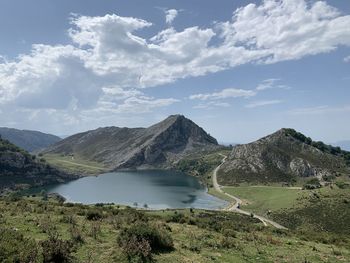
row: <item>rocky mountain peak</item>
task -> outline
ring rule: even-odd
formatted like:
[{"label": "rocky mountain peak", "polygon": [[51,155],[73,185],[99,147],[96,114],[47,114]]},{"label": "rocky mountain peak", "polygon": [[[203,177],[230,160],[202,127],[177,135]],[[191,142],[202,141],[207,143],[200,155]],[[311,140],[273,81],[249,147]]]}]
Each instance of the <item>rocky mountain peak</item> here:
[{"label": "rocky mountain peak", "polygon": [[90,131],[69,137],[46,150],[45,153],[66,154],[78,155],[84,159],[91,160],[104,163],[108,167],[112,169],[124,168],[155,167],[169,167],[175,162],[179,160],[183,155],[193,151],[202,150],[218,146],[217,140],[211,136],[191,120],[182,115],[171,115],[165,119],[147,128],[101,128],[97,131]]}]

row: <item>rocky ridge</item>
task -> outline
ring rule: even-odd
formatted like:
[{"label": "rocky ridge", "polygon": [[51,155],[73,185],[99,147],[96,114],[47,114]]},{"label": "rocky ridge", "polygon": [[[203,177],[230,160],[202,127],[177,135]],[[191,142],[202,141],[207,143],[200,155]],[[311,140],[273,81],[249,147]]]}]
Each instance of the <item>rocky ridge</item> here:
[{"label": "rocky ridge", "polygon": [[321,179],[325,176],[337,175],[337,173],[348,172],[346,163],[342,155],[344,152],[337,148],[329,150],[323,149],[320,142],[315,142],[292,129],[281,129],[273,134],[260,139],[255,142],[247,144],[235,146],[227,159],[220,172],[219,181],[221,180],[231,184],[245,182],[289,182],[299,177],[317,177]]},{"label": "rocky ridge", "polygon": [[113,170],[122,169],[132,169],[136,168],[140,169],[153,168],[170,168],[185,155],[194,151],[202,151],[218,147],[217,141],[196,124],[182,115],[172,115],[164,120],[147,128],[129,128],[109,127],[101,128],[71,136],[55,144],[42,152],[48,154],[78,155],[82,158],[102,163],[107,167]]}]

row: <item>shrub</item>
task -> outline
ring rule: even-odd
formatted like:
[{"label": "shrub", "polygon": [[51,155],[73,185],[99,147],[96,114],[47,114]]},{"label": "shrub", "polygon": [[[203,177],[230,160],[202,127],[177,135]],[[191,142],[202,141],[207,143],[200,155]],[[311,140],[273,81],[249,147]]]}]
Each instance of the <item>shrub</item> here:
[{"label": "shrub", "polygon": [[16,231],[8,229],[4,229],[0,228],[0,262],[7,263],[17,262],[26,263],[30,263],[39,262],[38,251],[38,247],[35,241],[31,239],[24,237]]},{"label": "shrub", "polygon": [[173,215],[170,216],[167,220],[167,222],[182,223],[186,222],[186,216],[182,213],[178,213],[176,210]]},{"label": "shrub", "polygon": [[222,232],[223,236],[227,237],[231,237],[236,238],[237,236],[237,234],[235,230],[231,229],[222,229]]},{"label": "shrub", "polygon": [[60,218],[60,222],[73,225],[75,226],[77,223],[77,221],[75,217],[73,216],[75,215],[63,215],[61,219]]},{"label": "shrub", "polygon": [[312,178],[308,180],[307,180],[305,184],[303,185],[303,189],[310,189],[308,190],[320,188],[321,186],[320,182],[318,178]]},{"label": "shrub", "polygon": [[89,210],[86,215],[86,219],[92,221],[100,220],[103,217],[102,213],[96,210]]},{"label": "shrub", "polygon": [[57,234],[49,235],[49,239],[46,240],[41,242],[43,257],[43,262],[46,263],[66,263],[73,262],[73,258],[71,254],[73,251],[73,244],[69,241],[60,240]]},{"label": "shrub", "polygon": [[101,232],[101,227],[100,222],[92,222],[91,225],[90,232],[90,236],[94,238],[95,239],[97,239],[98,234],[102,233]]},{"label": "shrub", "polygon": [[70,228],[71,240],[76,244],[80,244],[85,242],[85,241],[81,232],[78,228],[73,226],[73,227]]},{"label": "shrub", "polygon": [[336,182],[337,187],[341,189],[346,189],[350,188],[350,184],[347,182],[341,181],[337,181],[339,182]]},{"label": "shrub", "polygon": [[170,235],[165,229],[144,223],[145,222],[139,222],[129,228],[122,229],[120,236],[118,238],[118,243],[121,247],[130,261],[132,259],[141,262],[146,262],[151,260],[153,252],[158,252],[173,249],[173,241]]},{"label": "shrub", "polygon": [[237,244],[234,238],[225,236],[222,239],[221,237],[220,243],[220,247],[225,249],[236,248],[237,246]]},{"label": "shrub", "polygon": [[129,261],[136,262],[147,262],[151,261],[152,257],[151,251],[152,251],[150,244],[146,239],[142,238],[138,239],[136,236],[132,236],[128,239],[123,241],[122,247],[124,252],[127,256]]},{"label": "shrub", "polygon": [[327,182],[331,182],[335,180],[336,178],[336,176],[334,175],[324,175],[323,174],[322,179]]}]

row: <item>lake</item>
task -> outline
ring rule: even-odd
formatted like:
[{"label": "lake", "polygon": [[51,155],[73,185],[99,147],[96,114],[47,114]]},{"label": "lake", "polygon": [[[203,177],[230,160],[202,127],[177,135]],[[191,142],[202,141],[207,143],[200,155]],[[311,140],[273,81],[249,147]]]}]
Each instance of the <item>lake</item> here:
[{"label": "lake", "polygon": [[197,178],[181,173],[173,171],[151,170],[153,171],[133,171],[108,173],[97,176],[84,177],[64,184],[50,186],[43,188],[49,193],[57,193],[63,196],[70,202],[87,204],[102,203],[113,203],[132,206],[137,203],[137,207],[143,207],[146,203],[149,208],[156,209],[179,208],[219,209],[227,205],[227,202],[212,196],[207,193],[207,189],[199,182]]}]

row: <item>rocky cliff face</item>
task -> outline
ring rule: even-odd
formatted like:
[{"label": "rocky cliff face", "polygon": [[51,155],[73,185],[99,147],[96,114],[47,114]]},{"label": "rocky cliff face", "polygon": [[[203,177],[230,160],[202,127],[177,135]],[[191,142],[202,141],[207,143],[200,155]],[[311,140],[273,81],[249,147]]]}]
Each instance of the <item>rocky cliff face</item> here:
[{"label": "rocky cliff face", "polygon": [[78,155],[84,159],[91,160],[103,163],[108,167],[112,169],[143,168],[169,168],[186,154],[195,151],[218,147],[217,141],[196,124],[190,120],[181,115],[172,115],[163,121],[147,128],[129,128],[107,127],[71,136],[61,141],[44,151],[44,153],[49,153]]},{"label": "rocky cliff face", "polygon": [[219,180],[229,183],[252,182],[288,182],[298,177],[320,177],[330,175],[340,172],[346,171],[347,169],[344,159],[340,156],[323,151],[314,146],[318,145],[310,139],[290,129],[281,129],[275,133],[249,144],[235,146],[229,156],[227,161],[222,167],[220,173]]},{"label": "rocky cliff face", "polygon": [[46,164],[43,158],[39,160],[34,156],[12,144],[6,140],[0,139],[0,190],[4,188],[13,188],[19,185],[37,186],[47,184],[64,182],[76,178],[77,176],[67,174]]},{"label": "rocky cliff face", "polygon": [[62,139],[57,136],[36,131],[25,130],[21,130],[10,128],[0,128],[0,134],[3,139],[6,139],[17,146],[29,152],[33,152],[47,147],[61,140]]}]

